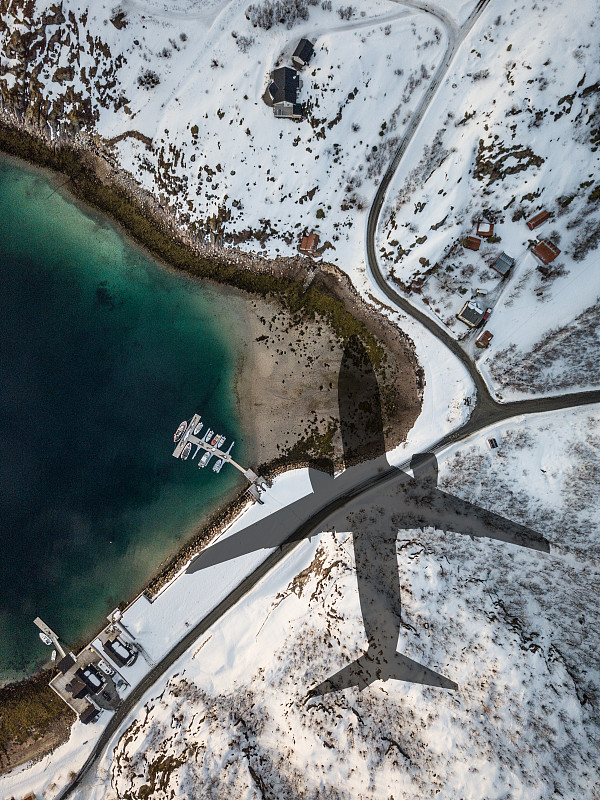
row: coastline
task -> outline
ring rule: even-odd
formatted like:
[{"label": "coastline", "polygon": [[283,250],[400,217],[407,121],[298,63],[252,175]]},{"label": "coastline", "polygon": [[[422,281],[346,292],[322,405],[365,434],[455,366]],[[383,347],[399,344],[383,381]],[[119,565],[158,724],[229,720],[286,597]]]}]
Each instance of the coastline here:
[{"label": "coastline", "polygon": [[[224,250],[199,242],[179,227],[166,210],[133,186],[131,180],[90,143],[45,141],[42,136],[0,118],[0,151],[47,173],[58,191],[65,191],[77,202],[106,216],[161,266],[208,282],[211,288],[228,296],[240,352],[235,381],[239,417],[248,436],[247,458],[267,478],[294,467],[311,465],[329,472],[341,465],[341,448],[335,422],[337,415],[337,373],[344,342],[354,334],[364,341],[380,379],[386,441],[389,449],[404,440],[420,411],[424,380],[411,340],[359,296],[348,277],[334,265],[323,263],[309,289],[303,288],[308,262],[300,257],[271,260],[233,249]],[[142,590],[151,598],[200,549],[228,524],[246,504],[245,489],[230,492],[207,520],[201,520],[180,548],[164,560]],[[30,759],[13,750],[3,773]],[[53,746],[40,752],[40,759],[69,736],[69,728],[62,727],[62,738],[49,734]],[[29,679],[6,687],[36,686],[48,670],[43,669]]]}]

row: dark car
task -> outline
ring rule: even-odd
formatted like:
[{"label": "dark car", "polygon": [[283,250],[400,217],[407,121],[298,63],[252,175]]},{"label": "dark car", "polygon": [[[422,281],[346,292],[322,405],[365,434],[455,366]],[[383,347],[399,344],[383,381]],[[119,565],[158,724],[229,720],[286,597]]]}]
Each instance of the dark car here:
[{"label": "dark car", "polygon": [[107,691],[103,691],[102,693],[102,697],[107,701],[109,701],[111,700],[111,696],[110,695]]},{"label": "dark car", "polygon": [[492,438],[488,439],[488,444],[491,449],[495,449],[499,446],[496,439],[495,438]]}]

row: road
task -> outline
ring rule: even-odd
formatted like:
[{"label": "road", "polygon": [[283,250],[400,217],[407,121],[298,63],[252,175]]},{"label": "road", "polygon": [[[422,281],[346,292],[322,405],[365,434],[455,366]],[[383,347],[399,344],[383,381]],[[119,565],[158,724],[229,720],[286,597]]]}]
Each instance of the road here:
[{"label": "road", "polygon": [[[456,356],[469,372],[477,391],[476,404],[470,417],[462,427],[450,433],[431,446],[431,451],[438,453],[448,445],[465,439],[491,425],[512,417],[600,403],[600,390],[504,403],[499,403],[492,397],[485,381],[459,343],[432,319],[413,305],[389,285],[379,266],[375,250],[375,236],[386,192],[394,175],[453,59],[457,49],[491,0],[481,0],[461,28],[442,10],[429,3],[412,0],[392,0],[398,3],[425,11],[437,17],[447,29],[449,38],[446,52],[408,126],[376,193],[367,221],[366,242],[367,263],[373,280],[390,301],[430,331]],[[392,467],[362,480],[334,499],[325,503],[298,527],[290,539],[274,552],[188,633],[145,677],[123,702],[101,735],[92,752],[72,782],[55,799],[64,800],[75,792],[99,760],[114,734],[143,696],[192,645],[202,635],[249,592],[301,542],[300,538],[313,532],[317,533],[328,516],[344,508],[361,495],[376,487],[382,487],[397,478],[399,469],[407,469],[409,461],[399,467]]]}]

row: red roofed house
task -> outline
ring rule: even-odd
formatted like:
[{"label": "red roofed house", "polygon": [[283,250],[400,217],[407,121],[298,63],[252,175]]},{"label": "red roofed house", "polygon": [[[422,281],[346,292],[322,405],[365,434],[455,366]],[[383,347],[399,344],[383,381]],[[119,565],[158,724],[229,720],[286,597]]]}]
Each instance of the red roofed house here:
[{"label": "red roofed house", "polygon": [[533,250],[533,254],[541,260],[546,265],[552,262],[561,252],[551,241],[542,240]]},{"label": "red roofed house", "polygon": [[300,252],[309,255],[315,254],[318,246],[319,240],[319,235],[314,232],[307,236],[303,237],[301,244],[299,248]]},{"label": "red roofed house", "polygon": [[489,345],[494,335],[489,331],[485,330],[477,337],[475,343],[477,347],[483,348],[487,348]]},{"label": "red roofed house", "polygon": [[530,230],[532,230],[537,227],[544,223],[550,216],[550,214],[547,210],[543,210],[528,220],[526,223]]},{"label": "red roofed house", "polygon": [[481,243],[481,239],[474,236],[467,236],[463,241],[464,246],[467,248],[475,251],[479,250]]},{"label": "red roofed house", "polygon": [[486,220],[480,220],[477,225],[477,236],[486,237],[492,237],[494,229],[494,225]]}]

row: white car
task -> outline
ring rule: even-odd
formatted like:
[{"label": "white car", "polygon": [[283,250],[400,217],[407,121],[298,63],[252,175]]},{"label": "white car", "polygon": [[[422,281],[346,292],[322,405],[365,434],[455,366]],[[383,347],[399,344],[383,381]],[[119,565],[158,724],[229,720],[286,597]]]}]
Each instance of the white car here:
[{"label": "white car", "polygon": [[105,661],[101,659],[97,663],[98,668],[108,676],[112,676],[115,674],[115,670],[110,667]]}]

